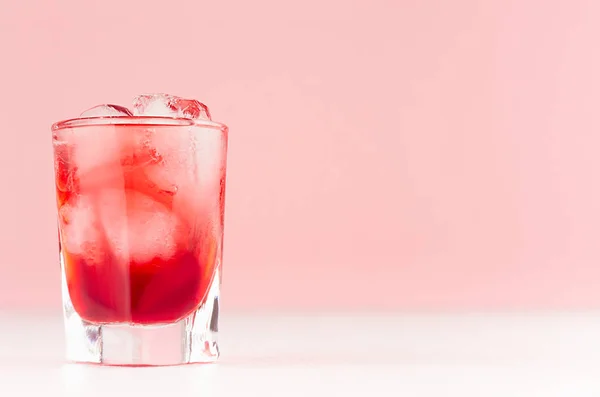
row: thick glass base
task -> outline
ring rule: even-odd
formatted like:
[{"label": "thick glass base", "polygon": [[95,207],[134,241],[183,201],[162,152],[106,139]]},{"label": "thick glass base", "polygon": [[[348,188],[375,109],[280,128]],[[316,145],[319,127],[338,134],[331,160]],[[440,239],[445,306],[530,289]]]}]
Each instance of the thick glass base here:
[{"label": "thick glass base", "polygon": [[176,323],[153,325],[95,324],[85,321],[76,313],[70,299],[63,271],[63,306],[65,325],[66,349],[67,361],[122,366],[151,366],[214,362],[220,356],[217,341],[219,304],[219,287],[220,281],[218,271],[214,278],[205,303],[197,310]]}]

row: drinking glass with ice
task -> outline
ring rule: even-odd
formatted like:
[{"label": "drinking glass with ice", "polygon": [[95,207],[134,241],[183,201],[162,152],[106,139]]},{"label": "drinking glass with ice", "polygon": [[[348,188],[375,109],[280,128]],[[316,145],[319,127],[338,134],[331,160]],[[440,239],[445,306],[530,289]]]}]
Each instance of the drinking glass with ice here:
[{"label": "drinking glass with ice", "polygon": [[215,361],[219,355],[217,338],[223,235],[227,143],[228,130],[225,125],[212,121],[207,107],[200,102],[163,94],[149,94],[136,97],[131,110],[118,105],[99,105],[84,112],[77,118],[59,122],[52,126],[58,218],[59,243],[67,353],[68,361],[115,365],[167,365]]}]

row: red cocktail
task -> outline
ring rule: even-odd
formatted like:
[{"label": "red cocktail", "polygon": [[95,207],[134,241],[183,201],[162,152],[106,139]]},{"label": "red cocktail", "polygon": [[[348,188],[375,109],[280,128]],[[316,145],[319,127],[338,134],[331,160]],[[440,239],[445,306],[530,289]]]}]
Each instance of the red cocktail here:
[{"label": "red cocktail", "polygon": [[[226,126],[208,120],[208,110],[197,102],[163,95],[141,96],[136,101],[137,116],[118,106],[103,106],[90,111],[81,118],[58,123],[53,126],[59,234],[67,333],[79,333],[73,338],[82,340],[69,354],[71,360],[131,365],[165,364],[212,360],[218,356],[216,333],[223,234],[227,131]],[[151,338],[157,346],[148,345]]]}]

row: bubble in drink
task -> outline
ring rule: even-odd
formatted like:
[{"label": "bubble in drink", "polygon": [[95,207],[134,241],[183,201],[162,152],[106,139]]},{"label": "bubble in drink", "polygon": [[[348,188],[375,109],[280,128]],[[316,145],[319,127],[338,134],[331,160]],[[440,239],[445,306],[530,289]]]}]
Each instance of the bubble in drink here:
[{"label": "bubble in drink", "polygon": [[121,117],[132,116],[132,112],[128,109],[124,107],[117,105],[107,104],[103,104],[91,108],[81,113],[80,117],[88,118],[95,117]]},{"label": "bubble in drink", "polygon": [[145,94],[137,96],[134,100],[133,114],[137,116],[150,116],[169,117],[206,120],[211,120],[210,112],[207,106],[196,100],[182,98],[166,94]]}]

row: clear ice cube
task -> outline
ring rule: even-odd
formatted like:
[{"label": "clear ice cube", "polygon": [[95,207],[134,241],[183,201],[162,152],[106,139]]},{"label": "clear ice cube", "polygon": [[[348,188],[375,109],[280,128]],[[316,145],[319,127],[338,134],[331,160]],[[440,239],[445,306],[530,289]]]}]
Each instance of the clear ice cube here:
[{"label": "clear ice cube", "polygon": [[117,258],[129,259],[139,263],[148,263],[154,258],[168,259],[176,253],[177,249],[176,243],[180,229],[180,224],[177,218],[166,207],[144,194],[131,190],[105,189],[100,193],[98,203],[99,216],[108,242]]},{"label": "clear ice cube", "polygon": [[104,251],[102,247],[102,236],[101,231],[98,227],[98,219],[94,209],[94,203],[89,197],[81,196],[78,200],[63,204],[59,211],[59,221],[61,225],[62,233],[62,243],[70,254],[82,255],[91,264],[102,263],[104,256]]},{"label": "clear ice cube", "polygon": [[144,94],[136,97],[133,103],[134,104],[133,113],[136,116],[151,116],[170,117],[192,119],[211,120],[210,112],[207,106],[196,100],[190,99],[186,99],[166,94]]}]

